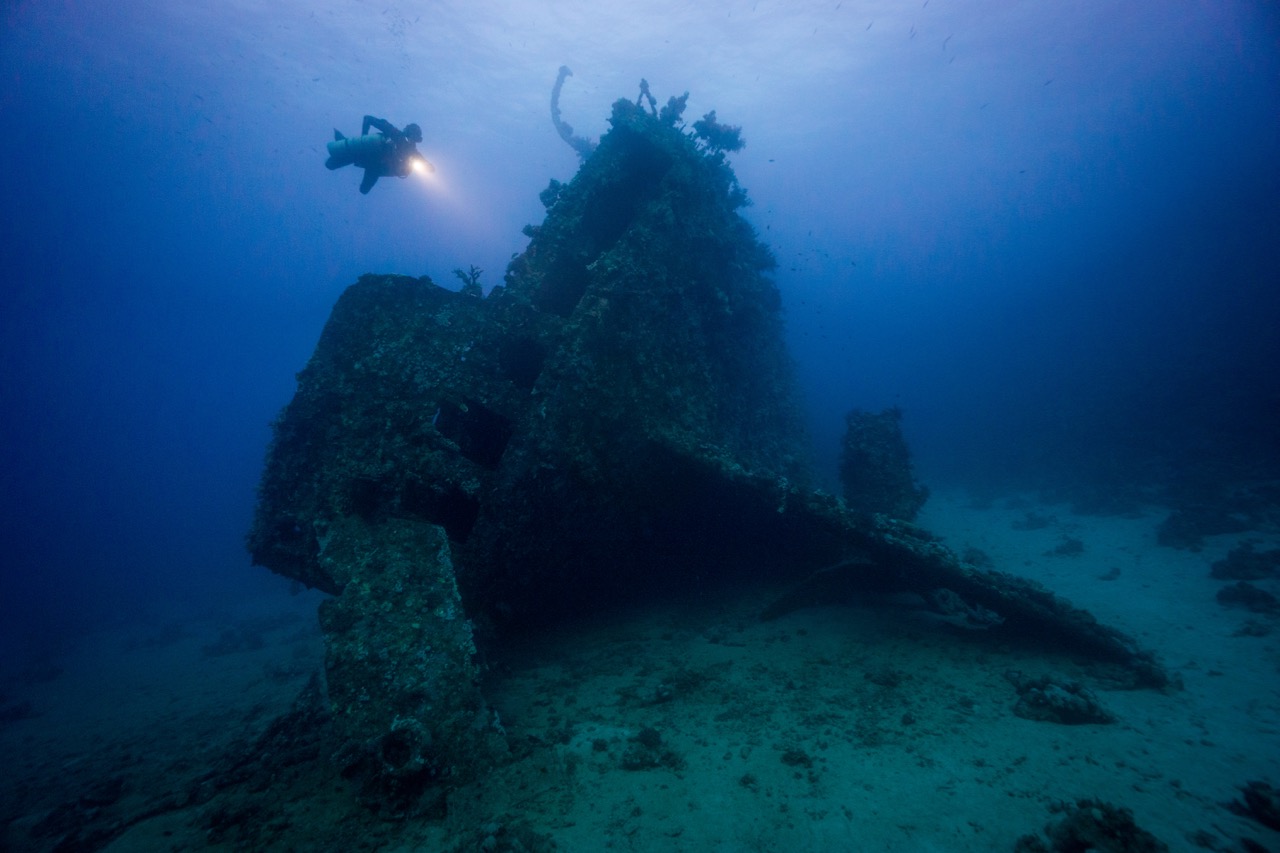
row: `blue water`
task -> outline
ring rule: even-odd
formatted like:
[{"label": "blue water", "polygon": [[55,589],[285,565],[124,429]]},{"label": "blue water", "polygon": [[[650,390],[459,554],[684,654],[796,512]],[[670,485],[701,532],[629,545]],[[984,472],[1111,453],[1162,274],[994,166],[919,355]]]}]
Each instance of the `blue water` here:
[{"label": "blue water", "polygon": [[[281,589],[281,581],[249,566],[243,543],[270,429],[340,292],[365,271],[426,275],[453,286],[452,269],[478,265],[488,288],[525,243],[520,228],[541,219],[540,189],[573,176],[578,158],[553,132],[547,99],[559,65],[573,67],[560,107],[580,135],[599,137],[615,97],[634,97],[643,76],[660,99],[689,90],[689,117],[711,110],[742,129],[748,145],[731,160],[755,204],[745,212],[774,251],[821,482],[831,484],[845,410],[899,405],[925,482],[1040,484],[1066,472],[1111,471],[1138,448],[1165,447],[1165,459],[1223,446],[1274,464],[1280,417],[1280,32],[1275,4],[1243,2],[845,2],[597,3],[354,2],[196,3],[8,2],[0,32],[0,456],[0,637],[27,650],[56,636],[179,606],[199,607]],[[324,146],[335,128],[354,135],[365,112],[423,127],[433,178],[385,179],[364,198],[355,170],[325,171]]]}]

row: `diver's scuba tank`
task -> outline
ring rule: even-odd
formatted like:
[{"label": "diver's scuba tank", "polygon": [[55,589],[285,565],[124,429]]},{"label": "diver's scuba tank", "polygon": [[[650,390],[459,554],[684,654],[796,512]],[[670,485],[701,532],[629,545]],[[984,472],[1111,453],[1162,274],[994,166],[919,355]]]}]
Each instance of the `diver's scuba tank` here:
[{"label": "diver's scuba tank", "polygon": [[330,170],[353,164],[363,168],[377,165],[383,157],[387,140],[383,135],[368,135],[351,138],[345,137],[335,129],[335,139],[327,144],[329,155],[325,165]]}]

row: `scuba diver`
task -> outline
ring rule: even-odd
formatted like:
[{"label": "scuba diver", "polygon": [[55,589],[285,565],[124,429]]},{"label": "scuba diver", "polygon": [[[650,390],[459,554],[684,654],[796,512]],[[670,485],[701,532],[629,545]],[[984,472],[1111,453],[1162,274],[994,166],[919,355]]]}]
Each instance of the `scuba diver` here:
[{"label": "scuba diver", "polygon": [[[333,170],[352,164],[364,169],[364,176],[359,189],[362,194],[367,194],[380,177],[406,177],[415,169],[434,171],[434,167],[416,150],[416,144],[422,141],[422,131],[416,123],[407,124],[402,132],[385,119],[364,115],[361,136],[354,138],[345,137],[340,131],[334,130],[335,139],[327,144],[329,156],[325,164],[328,169]],[[370,126],[380,132],[375,135],[369,135]]]}]

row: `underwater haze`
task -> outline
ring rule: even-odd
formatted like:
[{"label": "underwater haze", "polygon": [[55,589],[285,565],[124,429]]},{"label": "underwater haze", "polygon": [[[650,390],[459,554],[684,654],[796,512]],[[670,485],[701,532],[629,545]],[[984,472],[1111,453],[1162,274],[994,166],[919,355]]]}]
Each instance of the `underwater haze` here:
[{"label": "underwater haze", "polygon": [[[1280,417],[1280,15],[1272,2],[1043,2],[1028,0],[629,2],[77,2],[6,3],[0,40],[0,371],[3,468],[1,638],[24,655],[71,632],[283,590],[283,582],[250,565],[244,546],[270,430],[340,293],[366,271],[423,276],[456,287],[452,270],[477,265],[488,290],[545,212],[537,196],[551,180],[569,181],[580,162],[551,126],[548,99],[560,65],[572,67],[559,107],[580,136],[600,137],[615,98],[636,98],[643,77],[659,100],[689,91],[689,119],[710,111],[742,129],[747,145],[730,160],[754,204],[743,213],[773,251],[820,484],[832,488],[846,411],[900,406],[920,478],[930,485],[1053,487],[1081,478],[1123,483],[1208,456],[1221,466],[1276,466]],[[325,171],[323,159],[334,129],[354,136],[365,113],[421,126],[433,175],[383,180],[363,197],[356,170]]]}]

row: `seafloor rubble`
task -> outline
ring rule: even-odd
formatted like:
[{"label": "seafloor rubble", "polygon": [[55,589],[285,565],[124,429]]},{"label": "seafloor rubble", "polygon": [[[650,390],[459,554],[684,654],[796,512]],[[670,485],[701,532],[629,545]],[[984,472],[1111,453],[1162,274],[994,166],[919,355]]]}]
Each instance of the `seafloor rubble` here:
[{"label": "seafloor rubble", "polygon": [[[480,693],[476,652],[510,625],[529,627],[662,588],[691,588],[731,577],[794,582],[768,616],[854,590],[911,594],[957,625],[1101,663],[1111,683],[1161,688],[1171,679],[1133,640],[1029,581],[966,563],[906,519],[923,498],[906,471],[875,471],[875,482],[904,484],[908,492],[892,505],[856,507],[806,485],[805,454],[770,254],[738,212],[747,199],[724,157],[742,138],[710,113],[691,127],[682,124],[683,97],[659,109],[650,97],[614,103],[610,126],[570,184],[552,183],[542,195],[547,217],[486,299],[473,286],[454,293],[425,278],[367,275],[342,294],[274,432],[248,543],[255,563],[333,595],[320,609],[327,650],[327,693],[342,771],[391,814],[431,811],[444,791],[499,759],[507,748],[501,724]],[[889,449],[878,464],[908,465],[893,414],[871,437]],[[858,476],[856,456],[846,455],[845,481]]]}]

